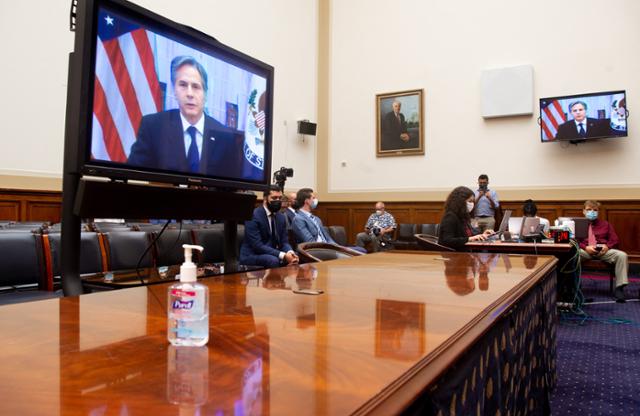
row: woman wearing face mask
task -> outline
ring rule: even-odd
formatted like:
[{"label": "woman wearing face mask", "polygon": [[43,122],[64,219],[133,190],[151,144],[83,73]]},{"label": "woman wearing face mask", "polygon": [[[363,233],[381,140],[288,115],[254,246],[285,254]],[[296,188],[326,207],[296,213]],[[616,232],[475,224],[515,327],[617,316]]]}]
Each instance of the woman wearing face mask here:
[{"label": "woman wearing face mask", "polygon": [[475,196],[472,190],[463,186],[454,189],[449,195],[445,203],[445,213],[440,223],[439,230],[438,243],[456,250],[457,251],[464,251],[466,242],[481,241],[485,240],[487,235],[494,232],[487,229],[484,233],[478,234],[476,229],[470,223],[472,217],[471,212],[473,212]]}]

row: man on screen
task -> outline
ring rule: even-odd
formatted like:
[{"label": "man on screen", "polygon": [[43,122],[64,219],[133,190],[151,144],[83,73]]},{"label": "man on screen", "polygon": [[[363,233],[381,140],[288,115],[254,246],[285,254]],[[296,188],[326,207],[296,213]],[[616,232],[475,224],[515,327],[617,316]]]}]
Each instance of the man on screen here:
[{"label": "man on screen", "polygon": [[237,177],[241,174],[242,160],[241,141],[238,145],[233,131],[204,113],[204,108],[208,86],[207,74],[203,66],[191,56],[178,56],[171,61],[171,80],[179,108],[147,115],[142,118],[137,134],[137,139],[133,145],[127,163],[131,165],[187,173],[194,173],[225,177]]},{"label": "man on screen", "polygon": [[590,138],[601,137],[607,135],[608,129],[603,120],[596,119],[587,117],[587,113],[588,107],[586,102],[577,100],[569,104],[568,109],[573,118],[558,126],[558,130],[555,139],[558,140],[578,140]]}]

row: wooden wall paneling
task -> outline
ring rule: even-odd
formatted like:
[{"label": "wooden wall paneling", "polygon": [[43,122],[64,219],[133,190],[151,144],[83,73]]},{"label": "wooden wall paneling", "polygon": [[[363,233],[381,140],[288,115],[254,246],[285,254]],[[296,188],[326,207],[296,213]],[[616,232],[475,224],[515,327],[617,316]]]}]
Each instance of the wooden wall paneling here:
[{"label": "wooden wall paneling", "polygon": [[416,208],[414,211],[414,222],[417,224],[439,224],[441,220],[443,213],[443,209],[439,208]]},{"label": "wooden wall paneling", "polygon": [[358,233],[363,232],[366,224],[370,215],[374,212],[374,208],[363,206],[359,207],[355,207],[351,209],[352,216],[350,224],[350,229],[348,233],[348,242],[355,244],[356,236]]},{"label": "wooden wall paneling", "polygon": [[20,221],[20,201],[14,200],[0,200],[0,220],[7,221]]},{"label": "wooden wall paneling", "polygon": [[636,211],[621,209],[609,209],[607,212],[607,219],[613,226],[620,240],[620,247],[629,253],[640,253],[640,210],[634,210]]},{"label": "wooden wall paneling", "polygon": [[34,202],[30,201],[26,201],[26,218],[30,221],[38,220],[47,221],[53,224],[61,221],[61,203],[40,201]]}]

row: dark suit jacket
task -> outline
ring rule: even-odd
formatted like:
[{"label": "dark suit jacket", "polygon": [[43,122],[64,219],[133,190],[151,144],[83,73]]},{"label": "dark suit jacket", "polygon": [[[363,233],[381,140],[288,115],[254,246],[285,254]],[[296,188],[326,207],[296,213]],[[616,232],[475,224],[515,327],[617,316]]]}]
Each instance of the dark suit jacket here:
[{"label": "dark suit jacket", "polygon": [[439,226],[438,237],[438,243],[456,250],[457,251],[466,251],[465,243],[469,240],[465,228],[465,223],[456,215],[452,212],[447,212],[443,217]]},{"label": "dark suit jacket", "polygon": [[284,213],[286,215],[287,223],[287,227],[288,229],[292,229],[293,225],[293,222],[295,218],[296,214],[289,209],[287,208]]},{"label": "dark suit jacket", "polygon": [[280,252],[288,252],[292,249],[289,243],[284,214],[278,212],[276,215],[276,220],[277,244],[273,245],[271,242],[271,233],[267,215],[263,206],[259,206],[254,210],[252,220],[245,222],[245,232],[243,241],[240,251],[240,263],[245,264],[254,264],[254,262],[246,261],[253,256],[266,254],[274,256],[278,258]]},{"label": "dark suit jacket", "polygon": [[396,149],[403,142],[400,138],[401,133],[408,133],[405,118],[403,114],[399,113],[400,122],[396,117],[395,113],[392,111],[385,115],[382,121],[382,137],[381,150],[385,150]]},{"label": "dark suit jacket", "polygon": [[[184,135],[179,110],[175,109],[144,116],[141,121],[136,142],[132,145],[127,164],[156,169],[189,173],[189,169],[184,142]],[[234,131],[224,126],[211,117],[205,115],[203,143],[200,161],[199,173],[212,176],[227,177],[239,177],[242,173],[243,166],[242,137],[235,135]]]},{"label": "dark suit jacket", "polygon": [[[587,125],[586,134],[586,138],[602,137],[607,135],[609,129],[606,120],[587,118],[586,125]],[[575,120],[571,119],[558,127],[555,139],[558,140],[578,140],[582,139],[579,135]]]}]

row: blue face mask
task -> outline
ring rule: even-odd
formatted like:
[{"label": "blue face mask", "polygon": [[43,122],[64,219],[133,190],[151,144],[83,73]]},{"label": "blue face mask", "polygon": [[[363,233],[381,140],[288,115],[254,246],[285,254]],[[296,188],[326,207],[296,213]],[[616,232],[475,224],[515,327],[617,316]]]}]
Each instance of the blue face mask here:
[{"label": "blue face mask", "polygon": [[587,210],[585,214],[586,218],[592,221],[596,220],[598,216],[598,211],[588,210]]}]

